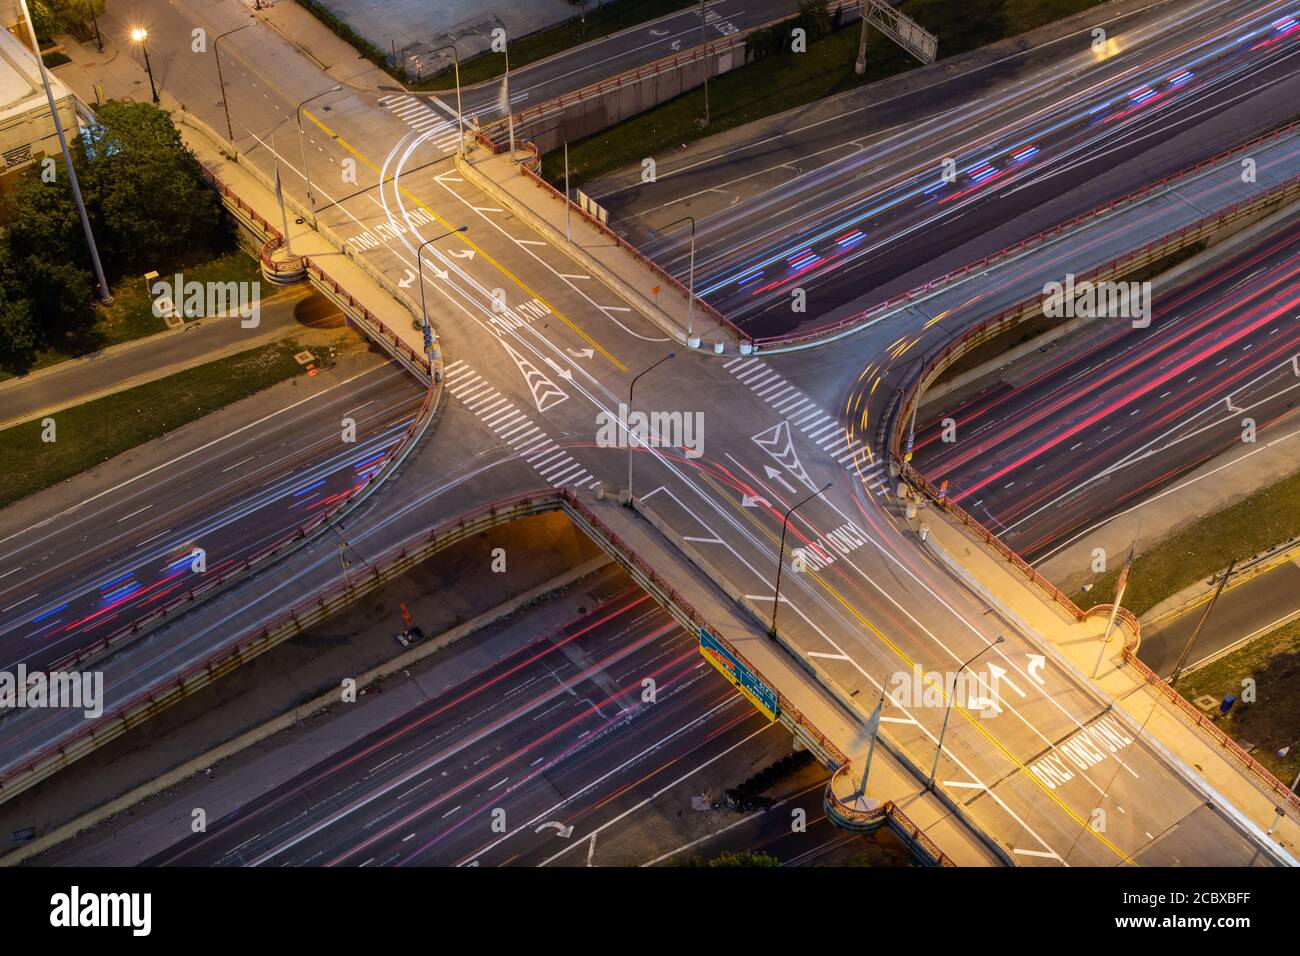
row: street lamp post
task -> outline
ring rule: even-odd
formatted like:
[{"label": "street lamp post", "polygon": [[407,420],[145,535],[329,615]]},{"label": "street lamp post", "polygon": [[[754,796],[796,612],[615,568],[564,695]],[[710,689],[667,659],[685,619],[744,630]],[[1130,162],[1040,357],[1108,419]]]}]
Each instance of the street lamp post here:
[{"label": "street lamp post", "polygon": [[216,60],[221,98],[228,130],[228,138],[233,147],[234,143],[233,132],[219,54],[219,43],[224,37],[247,28],[253,24],[246,24],[216,36],[214,43],[214,56]]},{"label": "street lamp post", "polygon": [[957,690],[957,680],[962,672],[979,657],[996,645],[1005,642],[1005,636],[999,635],[995,641],[987,645],[962,664],[954,676],[954,683],[945,710],[945,714],[938,741],[934,763],[926,785],[926,790],[933,790],[935,784],[937,772],[950,715]]},{"label": "street lamp post", "polygon": [[433,51],[435,54],[447,49],[452,50],[454,66],[454,74],[456,90],[456,108],[458,123],[460,131],[459,144],[459,155],[463,158],[465,154],[465,126],[461,100],[461,89],[459,71],[459,61],[458,50],[454,44],[448,44]]},{"label": "street lamp post", "polygon": [[563,139],[564,181],[566,205],[566,241],[572,242],[571,223],[571,212],[572,204],[569,183],[569,175],[567,129],[565,124],[561,122],[548,127],[537,133],[529,133],[528,138],[534,139],[558,128],[562,133]]},{"label": "street lamp post", "polygon": [[431,354],[432,342],[432,333],[427,311],[425,288],[422,272],[423,259],[422,254],[425,247],[438,240],[458,232],[465,232],[468,228],[467,224],[440,234],[422,242],[417,249],[417,264],[418,280],[420,288],[420,298],[425,352],[430,364],[431,383],[433,379],[433,363]]},{"label": "street lamp post", "polygon": [[95,10],[95,0],[88,0],[89,8],[96,37],[97,51],[102,53],[104,49],[102,38]]},{"label": "street lamp post", "polygon": [[132,41],[140,45],[142,50],[150,85],[153,104],[158,104],[160,101],[152,72],[147,45],[148,31],[143,28],[134,28],[130,34]]},{"label": "street lamp post", "polygon": [[[634,507],[633,484],[633,445],[631,435],[629,431],[628,440],[628,469],[627,500],[624,505],[630,508]],[[676,357],[675,353],[671,352],[633,377],[629,386],[628,409],[630,413],[633,400],[633,390],[638,379],[667,361]]]},{"label": "street lamp post", "polygon": [[303,173],[306,183],[306,189],[312,215],[312,227],[317,228],[316,204],[311,184],[305,147],[305,133],[302,126],[301,117],[303,107],[309,102],[317,98],[342,90],[341,84],[337,84],[332,87],[310,96],[298,103],[295,112],[299,134],[303,165]]},{"label": "street lamp post", "polygon": [[689,221],[691,226],[689,259],[688,282],[688,345],[692,348],[698,348],[698,341],[693,332],[693,304],[695,296],[693,290],[696,237],[696,222],[693,216],[687,215],[663,227],[659,230],[661,234],[683,222]]},{"label": "street lamp post", "polygon": [[49,79],[48,71],[40,51],[39,41],[25,0],[19,0],[19,8],[27,25],[33,52],[42,81],[55,132],[64,160],[75,205],[87,244],[97,284],[99,299],[106,304],[112,303],[113,299],[105,277],[73,162]]},{"label": "street lamp post", "polygon": [[789,522],[794,512],[808,502],[822,494],[832,486],[833,482],[829,481],[818,490],[789,508],[784,517],[782,524],[782,533],[780,541],[771,623],[768,632],[769,636],[775,638],[777,634],[777,613],[779,605],[779,594],[784,560],[785,544]]}]

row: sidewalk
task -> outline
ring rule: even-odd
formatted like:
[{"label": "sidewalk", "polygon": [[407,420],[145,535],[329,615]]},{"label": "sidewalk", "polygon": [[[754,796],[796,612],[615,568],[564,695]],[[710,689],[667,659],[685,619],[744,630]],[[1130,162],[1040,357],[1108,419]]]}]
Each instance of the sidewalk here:
[{"label": "sidewalk", "polygon": [[[309,212],[286,194],[284,203],[289,211],[288,244],[294,256],[307,260],[316,287],[347,312],[350,321],[392,354],[392,344],[383,333],[388,333],[410,357],[421,362],[424,350],[422,332],[412,324],[419,313],[414,303],[371,263],[353,258],[347,245],[325,225],[311,229]],[[202,122],[183,110],[171,114],[184,140],[205,168],[223,185],[277,233],[283,230],[283,221],[272,183],[261,171],[232,158],[223,150],[224,142]],[[352,299],[382,328],[375,328],[339,294]],[[434,329],[434,349],[437,354],[437,333]],[[434,364],[440,370],[440,358]]]},{"label": "sidewalk", "polygon": [[[671,573],[672,587],[688,599],[702,618],[719,631],[766,679],[849,757],[851,770],[863,767],[868,741],[862,732],[868,713],[847,714],[811,672],[809,662],[798,663],[776,642],[772,640],[758,622],[714,583],[722,579],[695,553],[688,542],[668,538],[657,529],[654,513],[641,503],[636,513],[619,505],[611,498],[596,502],[584,497],[582,504],[610,527],[645,565]],[[870,796],[879,802],[892,801],[958,866],[1000,866],[1005,864],[967,824],[954,814],[944,799],[924,789],[921,781],[884,742],[875,752],[871,769]]]},{"label": "sidewalk", "polygon": [[177,328],[125,342],[87,355],[75,357],[0,383],[6,417],[0,423],[1,430],[116,393],[310,330],[296,321],[294,313],[309,291],[302,287],[265,300],[258,331],[243,329],[237,316],[215,316],[187,321]]},{"label": "sidewalk", "polygon": [[493,153],[483,143],[472,140],[465,159],[456,158],[457,166],[467,181],[507,207],[554,246],[566,252],[580,268],[590,272],[634,309],[678,342],[694,349],[705,348],[717,354],[734,354],[741,349],[742,337],[738,330],[704,302],[687,294],[687,290],[575,204],[567,212],[564,197],[521,164],[513,163],[507,152]]},{"label": "sidewalk", "polygon": [[[414,371],[423,361],[423,335],[411,322],[419,314],[413,300],[370,263],[352,258],[350,248],[326,226],[309,227],[310,215],[291,195],[285,195],[290,245],[294,254],[307,260],[314,285],[345,312],[352,323]],[[231,207],[230,198],[222,194],[228,209],[259,235],[266,233],[265,223],[276,236],[284,229],[272,181],[263,171],[230,156],[227,142],[164,90],[160,90],[161,106],[169,112],[184,141],[204,167],[263,223]],[[97,89],[110,98],[146,100],[149,88],[144,69],[107,39],[104,54],[97,54],[94,42],[79,44],[70,37],[65,50],[73,61],[62,66],[57,74],[81,99],[94,103]],[[304,10],[298,12],[315,24],[314,30],[329,32]],[[435,354],[439,351],[434,328]],[[354,58],[356,51],[343,44]],[[440,357],[434,365],[440,369]]]},{"label": "sidewalk", "polygon": [[[1191,717],[1169,700],[1159,688],[1149,684],[1135,668],[1120,661],[1120,650],[1134,638],[1121,619],[1110,639],[1099,679],[1092,680],[1107,616],[1091,616],[1080,623],[947,514],[928,502],[909,523],[914,530],[928,527],[926,547],[963,582],[1024,633],[1036,639],[1049,654],[1086,686],[1096,686],[1099,698],[1109,703],[1182,775],[1202,788],[1208,801],[1247,820],[1263,833],[1277,820],[1278,799],[1230,753],[1207,731],[1196,727]],[[1300,814],[1292,810],[1279,822],[1273,839],[1294,857],[1300,849]]]}]

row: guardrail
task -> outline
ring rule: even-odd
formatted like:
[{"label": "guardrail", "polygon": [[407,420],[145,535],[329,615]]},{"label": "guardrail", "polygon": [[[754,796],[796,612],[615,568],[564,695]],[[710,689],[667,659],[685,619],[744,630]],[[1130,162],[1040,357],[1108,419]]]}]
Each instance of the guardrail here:
[{"label": "guardrail", "polygon": [[[428,358],[408,345],[377,316],[368,309],[309,256],[298,256],[299,265],[294,268],[305,268],[308,275],[342,299],[353,312],[355,317],[416,366],[432,377],[432,371]],[[262,262],[266,266],[268,247],[278,248],[285,241],[280,231],[222,181],[212,169],[200,161],[199,166],[200,174],[218,193],[227,204],[233,206],[253,223],[267,237],[263,249]],[[282,265],[271,262],[273,269]]]},{"label": "guardrail", "polygon": [[[1053,601],[1079,622],[1099,613],[1109,614],[1111,605],[1100,605],[1085,612],[988,529],[929,482],[901,453],[904,426],[928,386],[961,355],[1041,308],[1041,296],[1034,296],[962,331],[926,356],[903,396],[894,400],[882,425],[881,436],[890,458],[898,465],[900,477],[996,551]],[[1236,219],[1246,218],[1265,206],[1285,203],[1300,196],[1300,174],[1274,186],[1261,195],[1237,202],[1085,273],[1080,279],[1094,280],[1132,271],[1198,241]],[[1300,811],[1300,798],[1189,702],[1138,659],[1134,651],[1140,639],[1139,619],[1122,607],[1118,615],[1132,631],[1134,637],[1122,650],[1122,659],[1172,703],[1267,790],[1292,808]]]},{"label": "guardrail", "polygon": [[[578,89],[523,108],[513,114],[515,125],[522,125],[535,122],[552,113],[592,98],[600,97],[659,75],[677,71],[700,60],[746,46],[749,36],[793,19],[786,16],[678,52]],[[857,10],[860,0],[835,0],[829,6],[829,12],[836,13],[845,10]],[[506,123],[505,117],[492,122],[487,128],[503,127]]]},{"label": "guardrail", "polygon": [[[132,639],[224,587],[288,549],[296,548],[316,530],[361,502],[373,488],[383,483],[402,464],[410,443],[425,423],[434,405],[434,390],[429,390],[420,408],[383,466],[363,483],[331,507],[230,568],[160,605],[156,609],[89,645],[69,654],[50,665],[48,670],[63,670],[80,665],[126,640]],[[284,240],[279,232],[205,166],[200,163],[200,174],[215,188],[225,201],[233,205],[267,235],[267,243]],[[371,323],[377,332],[392,335],[391,331],[338,283],[308,257],[299,257],[309,272],[355,307],[358,318]],[[396,336],[392,336],[395,344],[405,346]]]},{"label": "guardrail", "polygon": [[1299,120],[1246,142],[1080,214],[982,258],[964,265],[932,280],[830,325],[800,333],[754,339],[754,348],[759,351],[783,348],[842,335],[852,328],[931,293],[962,278],[1048,242],[1086,222],[1108,215],[1117,209],[1177,183],[1227,159],[1244,153],[1264,143],[1288,136],[1300,129]]},{"label": "guardrail", "polygon": [[0,775],[0,803],[6,800],[112,740],[271,648],[344,609],[357,599],[391,580],[434,552],[505,521],[564,507],[558,496],[522,497],[483,506],[403,541],[370,562],[370,571],[323,589],[276,618],[264,627],[194,664],[159,686],[130,698],[69,739],[42,749],[34,756]]},{"label": "guardrail", "polygon": [[777,691],[780,713],[791,726],[823,750],[835,769],[848,765],[848,757],[813,724],[809,719],[730,642],[704,619],[689,602],[648,565],[612,530],[565,488],[561,493],[571,518],[620,562],[645,589],[657,597],[660,602],[671,609],[684,625],[697,630],[704,626],[731,654],[769,687]]},{"label": "guardrail", "polygon": [[264,563],[281,556],[286,549],[295,549],[310,537],[312,533],[361,501],[369,490],[386,480],[401,464],[405,448],[427,416],[432,404],[434,394],[430,391],[385,465],[367,479],[365,483],[344,497],[336,504],[230,568],[158,606],[155,610],[89,645],[64,657],[50,665],[47,670],[56,671],[78,666],[126,640],[132,639],[160,624],[181,610],[195,604],[247,574]]},{"label": "guardrail", "polygon": [[[7,800],[203,688],[252,659],[344,610],[363,596],[386,585],[438,551],[500,525],[542,513],[562,511],[618,562],[685,626],[698,632],[703,627],[754,675],[778,693],[780,719],[797,734],[819,748],[835,774],[849,771],[850,759],[733,644],[700,613],[568,488],[539,494],[526,494],[483,505],[396,544],[366,564],[369,570],[322,589],[247,636],[188,667],[161,686],[136,695],[70,739],[48,747],[0,775],[0,803]],[[894,805],[888,802],[882,810],[900,830],[942,866],[955,865]]]},{"label": "guardrail", "polygon": [[[1127,623],[1135,636],[1124,644],[1121,654],[1123,660],[1141,674],[1149,685],[1158,689],[1162,695],[1235,760],[1276,798],[1291,808],[1300,811],[1300,798],[1218,726],[1211,718],[1184,697],[1171,685],[1159,676],[1137,657],[1136,651],[1140,637],[1139,625],[1135,616],[1122,606],[1117,615]],[[1089,609],[1088,616],[1109,616],[1113,606],[1108,604]]]}]

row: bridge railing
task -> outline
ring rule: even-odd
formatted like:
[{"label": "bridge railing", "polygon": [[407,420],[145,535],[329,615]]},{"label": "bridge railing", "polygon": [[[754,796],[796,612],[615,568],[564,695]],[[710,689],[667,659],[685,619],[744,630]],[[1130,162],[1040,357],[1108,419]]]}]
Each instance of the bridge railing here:
[{"label": "bridge railing", "polygon": [[758,338],[754,340],[754,348],[760,351],[786,347],[834,337],[881,314],[904,306],[913,300],[924,297],[947,285],[1046,243],[1084,224],[1111,214],[1115,210],[1180,182],[1230,158],[1241,155],[1265,143],[1289,136],[1300,129],[1300,119],[1139,188],[981,258],[956,268],[921,285],[876,304],[830,325],[785,335]]},{"label": "bridge railing", "polygon": [[[1155,673],[1136,654],[1140,633],[1138,620],[1128,609],[1120,607],[1117,617],[1125,621],[1133,635],[1132,639],[1126,641],[1122,649],[1122,660],[1142,675],[1149,685],[1158,689],[1162,695],[1203,732],[1212,738],[1219,747],[1226,752],[1277,799],[1295,810],[1300,810],[1300,798],[1273,774],[1219,727],[1210,716],[1190,702],[1170,684]],[[1102,604],[1089,609],[1088,616],[1110,616],[1113,604]]]},{"label": "bridge railing", "polygon": [[[567,197],[544,178],[536,169],[540,164],[540,154],[535,142],[525,139],[521,145],[531,153],[531,158],[519,164],[522,174],[556,201],[568,204],[571,212],[599,232],[601,236],[630,255],[664,284],[678,291],[683,297],[694,302],[694,308],[715,321],[719,326],[728,330],[740,342],[751,343],[752,339],[712,305],[694,294],[680,281],[599,219]],[[497,154],[508,151],[509,146],[496,141],[483,130],[475,130],[475,136],[480,143]]]},{"label": "bridge railing", "polygon": [[[401,463],[412,439],[418,432],[433,408],[435,392],[427,392],[418,412],[388,456],[383,466],[326,510],[294,528],[259,550],[229,567],[214,568],[212,575],[126,625],[52,663],[48,670],[64,670],[81,665],[124,641],[131,639],[191,606],[289,549],[298,546],[323,525],[344,513],[368,494],[371,489],[383,483]],[[267,234],[268,242],[284,240],[281,234],[207,168],[200,165],[201,173],[220,195]],[[317,279],[354,307],[357,315],[383,333],[391,335],[391,331],[309,257],[304,257],[306,267]],[[396,344],[405,346],[393,335]]]},{"label": "bridge railing", "polygon": [[696,629],[704,627],[740,662],[765,684],[777,692],[780,712],[823,750],[836,769],[849,763],[848,757],[824,734],[754,665],[719,631],[708,623],[685,597],[676,590],[590,509],[566,488],[562,493],[566,510],[605,542],[605,549],[616,553],[625,565],[631,565],[654,591],[658,591],[663,602],[680,610],[679,617]]},{"label": "bridge railing", "polygon": [[[999,554],[1062,609],[1080,622],[1104,609],[1109,614],[1109,604],[1085,612],[999,538],[937,488],[906,459],[902,451],[904,429],[928,386],[962,355],[1008,324],[1021,320],[1041,307],[1041,296],[1034,296],[964,330],[927,355],[900,398],[895,400],[882,426],[881,437],[893,461],[898,465],[900,477]],[[1258,196],[1245,199],[1090,270],[1079,278],[1087,281],[1130,271],[1198,241],[1236,219],[1246,218],[1266,206],[1291,202],[1300,196],[1300,174],[1282,182]],[[1300,798],[1180,694],[1136,657],[1135,649],[1140,639],[1140,621],[1122,607],[1118,615],[1134,635],[1123,647],[1122,660],[1212,739],[1213,743],[1239,765],[1246,774],[1290,808],[1300,811]]]}]

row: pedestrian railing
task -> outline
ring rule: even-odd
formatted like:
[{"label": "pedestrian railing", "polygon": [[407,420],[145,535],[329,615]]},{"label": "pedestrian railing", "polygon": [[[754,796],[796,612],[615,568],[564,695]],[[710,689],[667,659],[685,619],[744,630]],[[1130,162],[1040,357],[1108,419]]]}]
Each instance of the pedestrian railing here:
[{"label": "pedestrian railing", "polygon": [[[1077,622],[1099,613],[1110,614],[1110,605],[1102,605],[1083,612],[1072,600],[995,535],[929,481],[905,458],[902,450],[904,430],[929,385],[964,354],[1041,310],[1041,296],[1035,296],[965,329],[928,354],[906,388],[892,402],[881,431],[883,443],[898,468],[901,479],[929,499],[931,503],[965,527]],[[1132,272],[1198,242],[1227,225],[1255,215],[1268,206],[1281,206],[1300,198],[1300,174],[1274,186],[1258,196],[1243,200],[1090,270],[1078,279],[1096,281]],[[1135,650],[1140,640],[1140,623],[1135,616],[1122,607],[1117,615],[1133,636],[1123,647],[1122,658],[1150,686],[1154,688],[1244,770],[1248,776],[1291,809],[1300,810],[1300,799],[1192,704],[1138,659]],[[1237,154],[1241,146],[1222,155]],[[1195,168],[1201,168],[1213,161],[1208,160]],[[1284,129],[1296,129],[1298,123]]]}]

